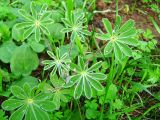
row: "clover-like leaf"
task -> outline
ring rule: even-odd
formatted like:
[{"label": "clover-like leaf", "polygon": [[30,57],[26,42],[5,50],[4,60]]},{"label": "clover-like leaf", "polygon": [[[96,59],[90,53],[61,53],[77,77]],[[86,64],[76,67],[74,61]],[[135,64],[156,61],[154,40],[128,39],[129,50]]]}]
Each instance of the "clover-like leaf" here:
[{"label": "clover-like leaf", "polygon": [[20,46],[15,49],[12,56],[11,61],[11,71],[15,74],[20,75],[24,75],[29,74],[38,67],[39,63],[39,60],[37,54],[32,50],[28,44],[24,44]]},{"label": "clover-like leaf", "polygon": [[93,88],[98,91],[104,90],[103,89],[103,87],[99,81],[99,80],[103,80],[106,79],[106,75],[102,73],[98,72],[94,72],[97,71],[101,66],[101,62],[98,62],[90,67],[89,69],[87,65],[87,63],[86,65],[81,57],[79,57],[78,60],[78,65],[72,63],[71,66],[71,70],[72,70],[77,73],[76,74],[71,76],[70,80],[68,84],[64,85],[66,87],[70,87],[76,84],[74,92],[74,98],[77,99],[84,93],[84,94],[89,100],[92,96],[92,88]]},{"label": "clover-like leaf", "polygon": [[114,29],[113,29],[111,24],[109,20],[106,18],[105,18],[102,20],[104,25],[107,32],[107,34],[103,33],[101,34],[97,33],[96,36],[98,39],[108,41],[106,47],[104,49],[104,54],[107,55],[111,53],[113,50],[116,59],[119,60],[121,60],[124,56],[128,56],[128,57],[132,56],[132,51],[130,46],[136,46],[138,43],[137,39],[135,38],[136,36],[136,31],[134,27],[134,22],[133,20],[129,20],[126,22],[121,26],[120,27],[121,23],[122,20],[120,16],[117,16],[116,19],[116,24]]},{"label": "clover-like leaf", "polygon": [[48,99],[50,98],[47,94],[40,92],[42,93],[36,93],[35,88],[30,89],[32,88],[27,84],[24,84],[23,88],[22,88],[18,86],[12,86],[11,91],[13,95],[12,98],[7,100],[2,103],[2,108],[9,111],[14,110],[10,117],[10,120],[22,120],[24,117],[27,120],[37,120],[41,119],[50,120],[47,112],[55,110],[55,104],[51,101]]}]

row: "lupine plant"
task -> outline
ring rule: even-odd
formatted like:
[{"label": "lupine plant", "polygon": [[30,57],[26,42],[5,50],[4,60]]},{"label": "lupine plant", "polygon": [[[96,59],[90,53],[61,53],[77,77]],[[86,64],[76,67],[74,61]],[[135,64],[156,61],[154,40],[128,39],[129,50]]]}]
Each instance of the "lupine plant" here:
[{"label": "lupine plant", "polygon": [[24,117],[27,120],[31,120],[36,119],[34,120],[42,119],[49,120],[49,117],[47,112],[50,112],[54,110],[55,108],[55,104],[51,101],[49,99],[51,94],[44,93],[40,93],[36,91],[36,88],[32,88],[27,84],[25,84],[22,88],[18,86],[13,86],[11,89],[11,93],[12,91],[13,97],[10,99],[9,99],[4,102],[3,101],[2,108],[5,110],[9,110],[7,111],[15,110],[12,115],[11,114],[10,120],[22,120]]},{"label": "lupine plant", "polygon": [[106,79],[106,75],[102,73],[98,72],[96,72],[101,66],[101,62],[97,62],[97,63],[88,68],[88,64],[85,64],[83,59],[82,57],[78,57],[78,65],[74,64],[71,64],[71,68],[75,73],[75,75],[71,76],[70,80],[68,84],[66,84],[66,87],[70,87],[74,85],[75,84],[76,84],[74,92],[74,98],[79,99],[83,92],[85,96],[89,99],[92,97],[92,88],[96,89],[97,91],[101,91],[103,88],[99,81],[99,80],[103,80]]},{"label": "lupine plant", "polygon": [[69,67],[71,60],[70,61],[69,57],[68,53],[64,53],[62,56],[60,53],[60,51],[58,47],[56,50],[56,55],[54,55],[54,53],[50,51],[47,51],[47,54],[54,60],[44,60],[42,63],[45,65],[44,70],[47,70],[53,67],[51,74],[51,75],[55,75],[56,71],[58,71],[59,75],[62,75],[64,71],[65,72],[68,72],[69,68],[70,70],[70,65]]},{"label": "lupine plant", "polygon": [[39,11],[37,10],[36,9],[35,3],[33,1],[30,6],[31,14],[28,13],[24,10],[23,9],[19,10],[19,14],[23,17],[24,21],[24,22],[16,24],[16,27],[19,29],[24,29],[24,31],[23,36],[25,40],[27,38],[30,37],[33,33],[35,37],[35,39],[38,43],[41,39],[41,36],[44,34],[50,34],[49,29],[48,31],[47,25],[52,24],[53,22],[53,20],[51,18],[51,12],[49,11],[47,11],[47,5],[43,5]]},{"label": "lupine plant", "polygon": [[87,20],[85,17],[84,13],[78,12],[72,12],[70,17],[68,14],[67,14],[65,18],[62,19],[63,23],[65,24],[66,28],[62,29],[62,32],[69,33],[71,33],[70,40],[71,38],[71,42],[73,42],[77,39],[79,38],[83,43],[86,39],[86,36],[89,36],[91,34],[88,30],[88,26],[84,24],[88,21]]},{"label": "lupine plant", "polygon": [[[112,0],[104,0],[100,1],[92,0],[7,0],[0,0],[0,89],[1,106],[0,115],[0,120],[87,120],[126,120],[159,119],[160,97],[159,89],[160,79],[160,69],[159,48],[156,46],[157,42],[153,29],[145,31],[142,29],[136,29],[137,21],[123,19],[119,16],[118,11],[125,16],[124,9],[130,14],[125,17],[125,19],[136,10],[133,16],[143,14],[145,15],[149,10],[143,11],[135,8],[137,2],[136,0],[129,10],[130,2],[118,10],[118,0],[116,0],[116,6]],[[116,7],[116,11],[107,8],[111,5]],[[121,0],[120,4],[124,2],[128,0]],[[152,22],[156,16],[152,16]],[[145,22],[149,23],[145,17]],[[153,1],[158,4],[157,0]],[[107,7],[103,4],[107,3]],[[107,9],[102,11],[99,9]],[[112,15],[116,12],[116,16]]]},{"label": "lupine plant", "polygon": [[124,56],[128,56],[128,57],[132,56],[132,52],[130,47],[128,45],[132,46],[136,46],[138,43],[136,36],[136,30],[134,26],[134,24],[135,24],[133,20],[130,20],[126,21],[122,26],[121,23],[122,21],[120,16],[117,16],[115,26],[115,28],[113,29],[111,24],[107,18],[105,18],[102,20],[105,28],[107,32],[106,34],[104,33],[101,34],[97,33],[96,37],[101,40],[108,41],[106,47],[104,49],[104,54],[107,55],[111,53],[112,51],[115,55],[115,57],[117,60],[121,60],[123,57]]}]

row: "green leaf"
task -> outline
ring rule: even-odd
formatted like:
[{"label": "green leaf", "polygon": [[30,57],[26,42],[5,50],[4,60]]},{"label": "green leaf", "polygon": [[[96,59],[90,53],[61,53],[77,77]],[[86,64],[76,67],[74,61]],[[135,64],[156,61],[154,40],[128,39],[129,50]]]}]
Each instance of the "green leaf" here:
[{"label": "green leaf", "polygon": [[113,107],[116,109],[121,109],[123,107],[123,103],[120,99],[116,99],[114,103],[113,102]]},{"label": "green leaf", "polygon": [[46,111],[50,111],[50,112],[54,110],[55,110],[56,106],[52,101],[44,100],[46,101],[42,101],[38,102],[39,101],[36,102],[38,106],[42,108],[42,109]]},{"label": "green leaf", "polygon": [[116,85],[112,84],[109,86],[109,88],[106,98],[108,100],[114,100],[116,98],[118,90],[117,89]]},{"label": "green leaf", "polygon": [[118,36],[118,39],[125,38],[129,38],[136,35],[136,30],[135,29],[132,29],[128,30],[122,33]]},{"label": "green leaf", "polygon": [[38,85],[38,79],[34,77],[30,76],[23,76],[22,78],[17,80],[12,83],[12,85],[15,85],[20,87],[24,85],[25,83],[29,84],[29,86],[33,87]]},{"label": "green leaf", "polygon": [[[65,28],[64,27],[62,24],[58,23],[54,23],[54,24],[49,25],[49,27],[48,27],[51,34],[54,39],[63,40],[65,36],[65,33],[61,31]],[[55,29],[52,28],[57,28]]]},{"label": "green leaf", "polygon": [[41,29],[37,28],[35,30],[35,39],[38,43],[41,39],[41,35],[40,30]]},{"label": "green leaf", "polygon": [[96,63],[90,67],[87,71],[92,72],[90,71],[95,71],[101,67],[102,63],[101,61],[100,61]]},{"label": "green leaf", "polygon": [[117,30],[116,34],[125,32],[129,30],[134,27],[134,21],[133,20],[129,20],[126,22],[125,23],[119,30]]},{"label": "green leaf", "polygon": [[34,31],[34,27],[32,26],[30,27],[24,31],[23,36],[24,39],[28,38],[33,32]]},{"label": "green leaf", "polygon": [[0,47],[0,60],[5,63],[9,63],[10,62],[14,51],[17,47],[14,43],[13,41],[6,41],[8,42],[4,42]]},{"label": "green leaf", "polygon": [[90,83],[94,88],[95,89],[98,91],[102,91],[103,90],[103,86],[101,85],[99,81],[92,79],[89,80]]},{"label": "green leaf", "polygon": [[124,44],[135,46],[139,45],[138,44],[138,40],[134,38],[122,38],[117,40],[119,41],[117,42],[120,42]]},{"label": "green leaf", "polygon": [[24,105],[17,110],[11,115],[9,120],[22,120],[24,116],[26,111],[27,105]]},{"label": "green leaf", "polygon": [[107,55],[111,53],[113,49],[112,42],[108,42],[105,48],[104,49],[104,55]]},{"label": "green leaf", "polygon": [[71,37],[71,39],[70,37],[72,44],[74,42],[77,37],[78,37],[77,32],[72,32]]},{"label": "green leaf", "polygon": [[45,49],[45,46],[42,44],[41,44],[38,42],[31,40],[29,43],[29,44],[31,47],[35,52],[40,53]]},{"label": "green leaf", "polygon": [[13,99],[9,99],[7,100],[2,103],[2,108],[5,110],[9,110],[7,111],[13,110],[23,105],[24,104],[21,100]]},{"label": "green leaf", "polygon": [[0,120],[7,120],[7,116],[6,116],[4,111],[2,110],[0,110]]},{"label": "green leaf", "polygon": [[70,51],[70,55],[73,60],[78,54],[78,47],[74,44],[73,44],[71,49],[71,45],[67,44],[69,45],[61,45],[59,49],[60,49],[60,53],[61,55],[65,53],[67,52],[65,51]]},{"label": "green leaf", "polygon": [[125,53],[123,54],[129,57],[132,56],[132,51],[127,45],[119,43],[117,43],[121,48],[123,53]]},{"label": "green leaf", "polygon": [[11,66],[10,64],[11,70],[12,72],[18,75],[20,75],[25,74],[23,75],[29,74],[38,67],[39,63],[38,57],[36,53],[26,44],[21,45],[20,47],[16,48],[14,52],[13,51],[13,55],[11,61]]},{"label": "green leaf", "polygon": [[35,2],[31,2],[30,7],[31,12],[35,19],[36,18],[37,20],[37,13],[35,9],[36,5],[35,6]]},{"label": "green leaf", "polygon": [[115,29],[116,30],[118,30],[121,24],[122,20],[121,16],[117,15],[119,16],[116,16]]},{"label": "green leaf", "polygon": [[83,80],[80,79],[76,86],[74,93],[74,98],[76,99],[80,98],[81,94],[82,96],[83,88]]},{"label": "green leaf", "polygon": [[120,61],[122,58],[122,52],[120,46],[117,45],[117,43],[114,43],[114,46],[115,58]]},{"label": "green leaf", "polygon": [[18,41],[23,41],[24,40],[23,37],[24,30],[20,29],[19,29],[15,26],[17,25],[13,26],[12,31],[12,38],[17,41],[20,42]]},{"label": "green leaf", "polygon": [[21,87],[17,86],[12,86],[11,89],[12,94],[16,97],[20,99],[25,99],[26,97],[26,95],[24,91]]},{"label": "green leaf", "polygon": [[25,22],[21,23],[17,23],[15,26],[16,29],[20,29],[21,30],[27,27],[30,27],[34,24],[31,22]]},{"label": "green leaf", "polygon": [[85,82],[83,83],[84,85],[84,93],[85,95],[89,100],[92,96],[92,92],[91,87],[88,80],[87,79],[83,81]]},{"label": "green leaf", "polygon": [[58,92],[54,94],[53,101],[56,106],[56,109],[57,111],[60,107],[60,94]]},{"label": "green leaf", "polygon": [[82,57],[78,57],[78,62],[79,68],[80,66],[83,71],[85,66],[84,64],[85,64]]},{"label": "green leaf", "polygon": [[29,21],[34,21],[34,18],[27,13],[26,11],[21,9],[21,10],[18,11],[21,16],[25,19]]},{"label": "green leaf", "polygon": [[63,11],[58,10],[54,10],[52,13],[52,18],[56,23],[61,22],[61,20],[63,17]]},{"label": "green leaf", "polygon": [[110,22],[107,18],[103,18],[105,19],[102,19],[103,25],[104,23],[105,28],[110,35],[112,35],[112,26]]},{"label": "green leaf", "polygon": [[52,97],[52,94],[48,93],[39,93],[36,97],[35,95],[35,99],[38,100],[43,100],[41,101],[49,99]]},{"label": "green leaf", "polygon": [[107,76],[105,74],[101,73],[90,73],[88,74],[92,79],[99,80],[105,80]]},{"label": "green leaf", "polygon": [[48,114],[39,108],[39,106],[35,105],[34,106],[30,106],[27,111],[26,115],[25,120],[50,120]]}]

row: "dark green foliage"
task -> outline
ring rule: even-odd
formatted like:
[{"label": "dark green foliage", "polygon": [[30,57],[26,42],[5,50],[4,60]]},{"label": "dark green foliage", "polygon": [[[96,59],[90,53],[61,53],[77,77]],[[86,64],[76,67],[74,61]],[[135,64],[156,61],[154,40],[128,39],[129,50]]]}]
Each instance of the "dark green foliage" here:
[{"label": "dark green foliage", "polygon": [[[160,54],[159,43],[153,30],[149,28],[145,30],[134,27],[140,25],[141,21],[135,21],[131,19],[127,20],[125,19],[131,16],[139,15],[152,11],[155,14],[147,14],[156,31],[159,33],[158,19],[159,13],[159,0],[147,0],[135,1],[126,5],[119,5],[123,8],[118,8],[118,1],[106,0],[97,1],[95,0],[0,0],[0,90],[0,99],[1,105],[0,116],[0,120],[90,120],[128,120],[159,119],[160,97],[159,88],[160,82]],[[121,15],[124,15],[126,10],[128,15],[124,18],[118,14],[119,10]],[[137,3],[143,7],[136,8]],[[142,10],[148,7],[147,12]],[[111,16],[107,18],[101,18],[105,16]],[[134,15],[134,10],[136,10],[136,14]],[[144,17],[145,22],[148,19]],[[112,10],[115,6],[116,10]],[[122,0],[121,2],[128,1]],[[113,17],[116,12],[115,18]],[[103,9],[101,12],[99,9]]]}]

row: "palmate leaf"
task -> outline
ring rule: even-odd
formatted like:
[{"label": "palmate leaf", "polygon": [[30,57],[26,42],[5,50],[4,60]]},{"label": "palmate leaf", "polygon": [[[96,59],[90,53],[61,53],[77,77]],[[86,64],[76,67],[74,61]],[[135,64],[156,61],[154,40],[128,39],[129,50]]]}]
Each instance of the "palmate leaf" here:
[{"label": "palmate leaf", "polygon": [[74,94],[74,98],[76,99],[80,98],[80,97],[84,92],[84,94],[89,100],[92,96],[92,88],[93,88],[98,91],[100,91],[104,88],[103,87],[101,84],[98,80],[102,80],[106,79],[106,75],[102,73],[98,73],[94,72],[96,71],[100,68],[102,63],[100,62],[98,62],[93,65],[89,68],[88,67],[86,63],[84,63],[84,61],[81,56],[80,58],[79,56],[78,61],[78,65],[72,63],[71,66],[71,70],[74,70],[72,71],[77,73],[76,74],[70,77],[69,83],[65,84],[64,87],[73,87],[71,86],[75,85]]},{"label": "palmate leaf", "polygon": [[[70,95],[71,91],[70,89],[66,89],[63,85],[65,84],[65,81],[62,79],[57,77],[59,76],[55,75],[50,77],[51,84],[47,83],[43,83],[43,85],[42,90],[46,92],[47,93],[51,94],[52,95],[51,98],[55,104],[55,109],[58,110],[60,108],[61,102],[68,102],[68,96]],[[50,106],[50,107],[47,107],[45,109],[47,111],[49,111],[49,109],[47,109],[51,107],[49,103],[48,102],[48,106]],[[44,110],[44,106],[43,108]]]},{"label": "palmate leaf", "polygon": [[34,2],[31,2],[30,6],[31,14],[30,14],[23,10],[19,10],[19,14],[24,18],[24,22],[16,24],[16,28],[21,29],[25,30],[24,31],[23,36],[24,39],[26,39],[32,35],[33,33],[35,37],[35,39],[38,43],[41,39],[41,37],[42,31],[45,35],[49,35],[50,33],[47,26],[49,25],[47,24],[52,24],[54,21],[50,18],[51,16],[51,12],[49,11],[45,11],[47,10],[47,6],[45,5],[42,6],[40,11],[38,12],[37,13],[36,7]]},{"label": "palmate leaf", "polygon": [[122,21],[120,16],[117,16],[116,19],[116,24],[114,29],[112,31],[112,26],[108,19],[106,18],[105,17],[102,21],[104,25],[107,32],[107,34],[102,33],[102,34],[97,33],[96,36],[97,39],[108,41],[108,42],[105,48],[104,49],[104,54],[107,55],[113,53],[115,56],[116,60],[121,61],[121,60],[124,56],[128,56],[128,57],[132,56],[132,48],[128,46],[137,46],[138,42],[136,38],[136,31],[134,27],[134,22],[133,20],[129,20],[125,22],[121,27],[121,21]]},{"label": "palmate leaf", "polygon": [[51,70],[51,75],[52,75],[54,76],[57,70],[60,76],[61,75],[62,75],[63,72],[68,72],[70,62],[71,62],[69,58],[68,52],[67,54],[66,52],[61,55],[60,56],[60,52],[59,48],[56,49],[56,53],[54,56],[54,53],[50,51],[47,51],[47,54],[54,60],[45,60],[41,62],[45,65],[44,70],[47,70],[53,67],[52,72]]},{"label": "palmate leaf", "polygon": [[[3,102],[2,104],[2,108],[9,111],[14,110],[10,117],[10,120],[23,120],[21,119],[30,120],[50,120],[47,111],[51,112],[56,109],[54,108],[56,107],[54,103],[53,102],[49,100],[51,94],[40,92],[42,93],[36,93],[36,87],[35,87],[31,89],[31,88],[28,84],[24,84],[22,88],[18,86],[12,86],[12,90],[11,91],[13,95],[12,99],[9,99]],[[24,94],[24,95],[21,94],[25,93]]]},{"label": "palmate leaf", "polygon": [[66,27],[63,29],[62,28],[62,32],[66,33],[70,33],[71,31],[71,35],[70,38],[71,42],[73,42],[78,38],[83,42],[85,41],[86,37],[86,36],[90,36],[91,34],[88,30],[88,26],[83,25],[87,22],[85,21],[87,21],[84,15],[84,13],[75,12],[71,12],[71,16],[69,17],[67,14],[62,20]]}]

